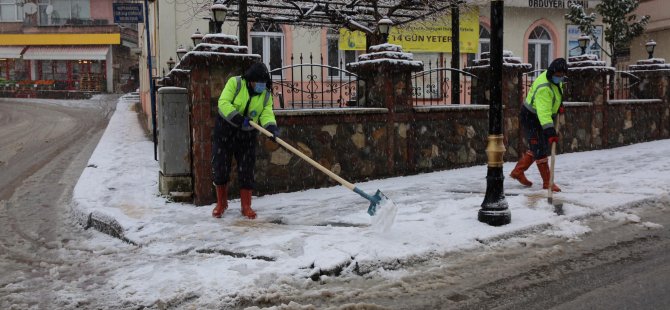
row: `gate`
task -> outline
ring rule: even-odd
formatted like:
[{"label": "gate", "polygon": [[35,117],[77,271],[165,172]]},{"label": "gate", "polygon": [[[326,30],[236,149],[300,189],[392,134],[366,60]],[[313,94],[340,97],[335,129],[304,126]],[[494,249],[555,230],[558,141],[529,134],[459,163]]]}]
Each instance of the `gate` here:
[{"label": "gate", "polygon": [[428,62],[427,70],[413,74],[412,79],[412,93],[413,103],[415,106],[428,105],[447,105],[452,103],[452,97],[451,90],[453,86],[453,81],[451,80],[449,72],[459,72],[459,81],[457,81],[460,91],[458,99],[458,103],[463,104],[469,104],[473,102],[472,93],[472,79],[477,79],[478,77],[468,72],[453,68],[445,67],[445,61],[441,62],[443,66],[439,66],[439,61],[434,62],[436,66],[434,69],[432,61]]},{"label": "gate", "polygon": [[276,109],[332,108],[354,107],[364,102],[364,92],[359,92],[362,82],[355,73],[345,70],[343,60],[339,60],[339,66],[335,67],[323,64],[323,54],[320,58],[320,63],[315,63],[311,53],[307,64],[302,54],[299,55],[299,63],[294,64],[294,58],[292,54],[290,65],[274,69],[270,71],[271,76],[280,78],[273,78],[273,85],[272,89],[275,100],[274,105]]}]

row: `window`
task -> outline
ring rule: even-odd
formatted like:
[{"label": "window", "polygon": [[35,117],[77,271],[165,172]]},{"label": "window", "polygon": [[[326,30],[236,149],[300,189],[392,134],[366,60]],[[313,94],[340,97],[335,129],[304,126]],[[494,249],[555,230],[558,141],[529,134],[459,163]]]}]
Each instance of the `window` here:
[{"label": "window", "polygon": [[491,35],[490,30],[485,27],[484,25],[480,24],[479,29],[480,28],[478,54],[467,54],[467,65],[472,66],[475,59],[481,58],[481,54],[486,52],[490,52],[490,39]]},{"label": "window", "polygon": [[90,22],[90,0],[39,0],[38,5],[38,17],[39,25],[53,25],[76,24],[86,24]]},{"label": "window", "polygon": [[348,50],[344,51],[339,49],[339,34],[335,32],[329,32],[327,36],[327,59],[329,68],[328,69],[328,78],[342,78],[350,76],[350,75],[340,70],[334,69],[335,67],[346,71],[346,64],[356,61],[357,51],[352,50]]},{"label": "window", "polygon": [[547,69],[551,58],[552,58],[553,43],[549,33],[543,26],[538,26],[533,30],[529,36],[528,45],[528,62],[533,65],[533,69],[537,71],[534,74],[535,77],[539,76],[542,70]]},{"label": "window", "polygon": [[0,0],[0,22],[11,22],[22,21],[24,13],[23,12],[23,8],[17,4],[17,0]]},{"label": "window", "polygon": [[[263,61],[268,67],[270,71],[281,68],[283,64],[284,46],[284,35],[280,27],[274,23],[270,23],[256,22],[253,26],[250,33],[251,39],[251,47],[252,53],[261,55]],[[278,71],[272,74],[272,78],[280,78],[281,72]]]}]

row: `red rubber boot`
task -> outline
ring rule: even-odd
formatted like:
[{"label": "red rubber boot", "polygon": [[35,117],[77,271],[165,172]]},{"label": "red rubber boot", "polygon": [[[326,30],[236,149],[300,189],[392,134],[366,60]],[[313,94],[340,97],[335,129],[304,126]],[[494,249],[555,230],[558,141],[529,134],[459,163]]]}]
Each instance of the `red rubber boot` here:
[{"label": "red rubber boot", "polygon": [[217,204],[216,205],[212,212],[212,216],[215,218],[221,218],[222,215],[227,208],[228,207],[227,190],[227,185],[216,185]]},{"label": "red rubber boot", "polygon": [[[548,189],[550,181],[550,169],[548,163],[548,158],[543,158],[545,159],[537,160],[536,162],[538,169],[543,180],[543,189]],[[552,189],[553,192],[559,192],[562,190],[555,184],[553,184]]]},{"label": "red rubber boot", "polygon": [[251,208],[251,201],[252,191],[249,189],[241,189],[240,193],[241,197],[241,213],[245,216],[250,219],[255,219],[257,215],[255,211]]},{"label": "red rubber boot", "polygon": [[534,160],[532,152],[528,151],[523,154],[523,155],[519,160],[509,176],[516,180],[523,185],[528,187],[532,186],[532,182],[527,179],[524,173],[532,164]]}]

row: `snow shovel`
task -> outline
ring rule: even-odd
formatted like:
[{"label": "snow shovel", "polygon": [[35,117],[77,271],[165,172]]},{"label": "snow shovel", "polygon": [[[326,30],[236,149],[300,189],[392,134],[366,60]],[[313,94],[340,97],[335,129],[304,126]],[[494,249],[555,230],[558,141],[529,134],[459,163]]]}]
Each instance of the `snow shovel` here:
[{"label": "snow shovel", "polygon": [[[548,187],[548,203],[554,206],[554,212],[558,215],[564,215],[563,207],[563,203],[559,202],[555,203],[553,201],[553,195],[554,173],[555,166],[556,148],[556,142],[553,142],[551,146],[550,174],[549,186]],[[560,128],[560,121],[557,115],[556,129],[557,135]]]},{"label": "snow shovel", "polygon": [[276,137],[270,132],[253,121],[249,121],[249,124],[265,135],[276,140],[276,142],[300,157],[342,185],[353,191],[369,201],[371,201],[367,212],[372,218],[372,225],[378,228],[382,231],[387,231],[394,222],[398,209],[394,202],[385,195],[378,189],[374,195],[369,195],[362,190],[321,165],[281,139]]}]

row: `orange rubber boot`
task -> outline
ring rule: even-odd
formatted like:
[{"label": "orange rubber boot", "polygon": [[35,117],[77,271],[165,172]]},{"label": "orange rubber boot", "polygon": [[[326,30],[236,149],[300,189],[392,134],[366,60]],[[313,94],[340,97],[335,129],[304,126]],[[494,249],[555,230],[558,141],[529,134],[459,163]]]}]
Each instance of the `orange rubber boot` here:
[{"label": "orange rubber boot", "polygon": [[216,185],[216,190],[217,202],[216,206],[213,210],[212,212],[212,216],[216,218],[221,218],[222,215],[227,208],[228,207],[227,194],[227,185]]},{"label": "orange rubber boot", "polygon": [[532,186],[532,182],[527,179],[524,173],[532,164],[534,160],[532,152],[528,151],[523,154],[523,155],[519,160],[509,176],[516,180],[523,185],[528,187]]},{"label": "orange rubber boot", "polygon": [[245,216],[250,219],[255,219],[257,215],[255,211],[251,208],[251,201],[252,191],[249,189],[241,189],[240,193],[241,197],[241,213]]},{"label": "orange rubber boot", "polygon": [[[543,180],[543,189],[548,189],[549,184],[550,180],[550,169],[548,163],[548,158],[543,158],[545,159],[537,160],[536,162],[538,169]],[[562,190],[555,184],[553,184],[552,189],[553,192],[559,192]]]}]

